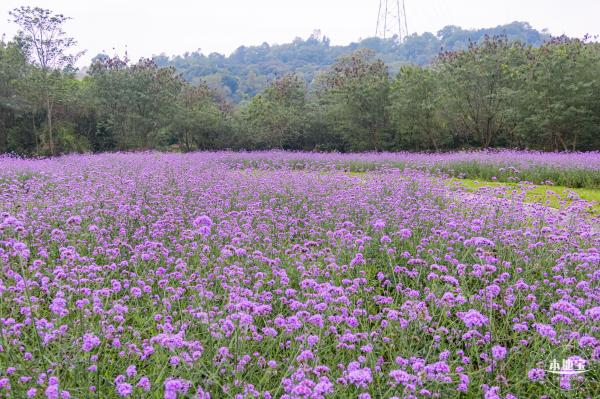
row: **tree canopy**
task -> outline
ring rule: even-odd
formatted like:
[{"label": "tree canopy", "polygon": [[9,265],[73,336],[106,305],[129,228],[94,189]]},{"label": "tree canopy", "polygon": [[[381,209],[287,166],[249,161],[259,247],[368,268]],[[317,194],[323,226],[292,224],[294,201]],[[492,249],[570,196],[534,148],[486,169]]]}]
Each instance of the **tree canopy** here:
[{"label": "tree canopy", "polygon": [[455,26],[448,26],[435,33],[413,34],[400,43],[393,38],[384,39],[377,37],[366,38],[344,46],[331,44],[329,38],[316,31],[308,39],[297,38],[290,43],[275,45],[264,43],[259,46],[241,46],[228,57],[217,53],[206,55],[198,51],[175,56],[159,55],[152,58],[160,67],[173,66],[185,80],[194,83],[204,80],[213,88],[222,91],[225,96],[236,103],[252,97],[262,91],[276,78],[285,75],[294,74],[304,80],[308,86],[312,86],[320,72],[330,67],[341,57],[363,48],[372,50],[376,58],[382,60],[388,67],[392,75],[398,73],[402,65],[429,65],[435,60],[441,49],[448,51],[466,50],[471,42],[480,42],[484,37],[504,35],[510,41],[519,41],[527,45],[538,46],[550,39],[550,35],[535,30],[527,22],[515,22],[487,29],[468,30]]}]

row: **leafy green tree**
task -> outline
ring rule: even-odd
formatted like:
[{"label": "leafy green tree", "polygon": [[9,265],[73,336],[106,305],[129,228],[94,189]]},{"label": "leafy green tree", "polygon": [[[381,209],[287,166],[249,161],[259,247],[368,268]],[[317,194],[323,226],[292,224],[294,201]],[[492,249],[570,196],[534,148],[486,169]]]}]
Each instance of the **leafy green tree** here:
[{"label": "leafy green tree", "polygon": [[462,135],[467,144],[480,146],[485,149],[495,144],[501,134],[514,128],[515,121],[511,118],[510,101],[513,91],[518,89],[515,69],[527,62],[523,44],[516,42],[510,42],[504,37],[487,38],[480,44],[471,43],[468,50],[455,52],[442,52],[435,66],[440,72],[446,98],[444,109],[447,113],[448,122],[456,134]]},{"label": "leafy green tree", "polygon": [[572,150],[596,148],[600,145],[600,110],[598,105],[600,101],[600,45],[596,43],[587,43],[583,40],[559,37],[536,49],[531,49],[528,63],[523,75],[523,86],[520,92],[519,132],[528,145],[556,150]]},{"label": "leafy green tree", "polygon": [[244,119],[253,135],[253,141],[260,148],[300,149],[306,126],[306,87],[304,82],[295,75],[287,75],[277,79],[264,91],[252,99],[244,111]]},{"label": "leafy green tree", "polygon": [[439,150],[446,144],[447,134],[445,130],[445,121],[442,114],[443,101],[441,93],[441,86],[439,74],[433,69],[414,66],[406,66],[401,68],[400,72],[392,83],[390,91],[390,117],[395,137],[393,149]]},{"label": "leafy green tree", "polygon": [[53,118],[55,104],[63,89],[61,78],[61,73],[65,68],[72,69],[76,60],[82,53],[71,54],[67,52],[76,45],[75,39],[67,36],[61,27],[69,18],[61,14],[55,14],[51,11],[37,7],[33,8],[26,6],[14,9],[10,13],[14,22],[20,26],[17,36],[29,58],[38,68],[32,69],[29,83],[33,86],[38,93],[37,97],[44,108],[46,113],[47,142],[50,155],[55,154],[53,131]]},{"label": "leafy green tree", "polygon": [[328,125],[329,129],[340,131],[349,145],[350,150],[371,150],[378,151],[384,149],[384,138],[388,125],[387,107],[389,99],[389,76],[387,67],[380,59],[374,59],[374,54],[371,50],[361,49],[348,56],[340,58],[336,64],[326,72],[322,79],[322,85],[319,90],[318,96],[322,106],[326,108],[328,116]]},{"label": "leafy green tree", "polygon": [[215,149],[219,143],[219,134],[223,133],[226,129],[225,116],[226,110],[219,106],[219,102],[215,97],[215,93],[205,84],[201,84],[197,86],[184,85],[178,97],[175,110],[169,127],[171,131],[175,132],[178,144],[186,151],[196,149]]},{"label": "leafy green tree", "polygon": [[67,105],[58,109],[63,112],[69,128],[77,139],[76,144],[80,151],[109,151],[114,149],[114,143],[109,140],[105,141],[97,135],[98,126],[97,111],[95,107],[95,99],[91,80],[88,76],[81,79],[71,75],[70,80],[70,90],[69,101]]},{"label": "leafy green tree", "polygon": [[18,129],[19,122],[19,118],[29,111],[29,105],[20,93],[19,88],[20,83],[28,73],[28,66],[26,58],[21,46],[16,42],[8,42],[0,41],[0,154],[9,151],[9,140],[12,140],[11,133],[17,132],[25,134],[22,130]]},{"label": "leafy green tree", "polygon": [[56,121],[55,147],[61,152],[84,152],[90,150],[89,133],[88,135],[90,121],[86,120],[91,112],[87,99],[84,92],[84,84],[72,73],[62,73],[59,80],[55,83],[55,90],[58,94],[54,112]]},{"label": "leafy green tree", "polygon": [[114,142],[117,149],[124,150],[135,148],[151,148],[165,144],[168,139],[168,127],[176,109],[177,99],[183,84],[173,68],[159,68],[152,60],[142,59],[136,64],[129,66],[126,57],[123,61],[119,57],[96,59],[89,72],[98,116],[98,135]]}]

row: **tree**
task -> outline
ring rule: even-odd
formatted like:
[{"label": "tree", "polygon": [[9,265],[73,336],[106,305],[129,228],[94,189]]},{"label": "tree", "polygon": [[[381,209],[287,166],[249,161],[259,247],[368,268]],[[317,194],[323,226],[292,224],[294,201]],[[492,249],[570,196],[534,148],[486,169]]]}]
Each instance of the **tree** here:
[{"label": "tree", "polygon": [[471,43],[468,50],[455,52],[442,52],[435,66],[440,72],[447,99],[445,110],[455,132],[463,132],[465,140],[485,148],[492,146],[500,134],[513,129],[515,121],[510,116],[510,98],[513,90],[518,89],[514,73],[517,68],[527,62],[523,44],[516,42],[510,42],[504,37],[486,37],[482,44]]},{"label": "tree", "polygon": [[130,66],[127,58],[111,57],[98,59],[90,68],[89,73],[92,81],[90,90],[92,90],[98,115],[98,135],[114,142],[117,149],[122,150],[137,148],[150,148],[165,144],[168,140],[168,127],[176,109],[178,96],[181,90],[183,83],[172,67],[160,69],[152,60],[142,59],[137,63]]},{"label": "tree", "polygon": [[21,94],[19,88],[20,83],[26,75],[28,71],[28,67],[25,55],[21,46],[15,42],[4,43],[4,41],[0,41],[0,154],[9,151],[9,129],[16,129],[18,116],[25,113],[29,110],[29,105]]},{"label": "tree", "polygon": [[570,150],[575,151],[579,149],[597,148],[600,143],[600,110],[598,106],[600,99],[600,45],[596,43],[587,43],[583,40],[558,37],[537,49],[530,49],[528,66],[524,69],[520,99],[519,132],[530,145],[557,150]]},{"label": "tree", "polygon": [[163,55],[154,56],[154,60],[160,67],[174,66],[186,81],[193,83],[207,81],[212,89],[222,88],[229,95],[229,99],[237,103],[247,100],[265,89],[275,78],[290,74],[296,75],[305,81],[310,92],[315,86],[318,73],[334,65],[340,57],[362,48],[367,48],[375,51],[375,56],[385,62],[393,74],[397,73],[402,65],[415,64],[423,66],[431,64],[439,53],[440,48],[452,51],[467,50],[470,41],[479,43],[486,35],[491,36],[506,34],[509,40],[518,40],[537,47],[550,37],[533,29],[527,23],[515,22],[509,24],[486,29],[468,30],[453,26],[443,28],[437,35],[433,33],[413,34],[399,44],[394,38],[384,39],[373,37],[363,39],[345,46],[331,45],[328,38],[315,31],[305,40],[297,38],[290,43],[268,45],[267,42],[257,46],[243,46],[227,57],[217,53],[205,55],[198,51],[169,58]]},{"label": "tree", "polygon": [[294,75],[287,75],[277,79],[265,90],[251,100],[244,112],[244,118],[254,136],[254,141],[259,147],[289,149],[300,149],[306,126],[306,87],[304,82],[298,77]]},{"label": "tree", "polygon": [[350,55],[343,57],[324,74],[318,94],[321,105],[328,110],[329,118],[329,129],[338,130],[344,135],[352,150],[370,150],[379,151],[383,149],[384,135],[388,126],[387,109],[389,97],[389,80],[387,67],[380,59],[374,59],[374,51],[363,49],[354,52]]},{"label": "tree", "polygon": [[435,70],[413,66],[403,66],[391,85],[390,106],[391,123],[394,129],[395,137],[394,149],[415,149],[419,150],[430,149],[439,150],[444,143],[444,137],[447,133],[444,129],[444,122],[441,110],[443,105],[440,86],[439,77]]},{"label": "tree", "polygon": [[59,94],[61,72],[65,69],[73,69],[75,61],[84,53],[69,54],[68,51],[76,45],[75,39],[66,36],[62,28],[64,24],[69,18],[61,14],[55,14],[51,11],[37,7],[33,8],[25,6],[11,10],[10,14],[15,22],[20,28],[17,35],[18,39],[23,45],[31,62],[39,67],[32,75],[31,83],[39,89],[40,97],[46,112],[46,117],[49,151],[51,155],[55,154],[53,131],[53,113],[56,99]]},{"label": "tree", "polygon": [[215,98],[215,93],[205,84],[201,84],[196,86],[188,85],[184,85],[178,97],[176,107],[171,122],[170,129],[176,133],[179,145],[186,151],[194,149],[199,149],[206,150],[215,148],[217,144],[218,134],[224,130],[224,109],[220,108],[218,103]]}]

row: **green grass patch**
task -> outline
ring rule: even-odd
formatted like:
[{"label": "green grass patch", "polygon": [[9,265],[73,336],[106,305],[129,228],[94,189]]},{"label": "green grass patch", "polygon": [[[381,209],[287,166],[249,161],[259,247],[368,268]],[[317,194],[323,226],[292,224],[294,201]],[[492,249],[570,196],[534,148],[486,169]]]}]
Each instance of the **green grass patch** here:
[{"label": "green grass patch", "polygon": [[574,167],[575,168],[565,168],[543,165],[539,165],[519,166],[517,171],[509,165],[503,165],[473,161],[466,161],[462,162],[451,162],[446,164],[434,165],[428,168],[429,172],[439,173],[462,179],[478,179],[484,181],[492,182],[492,181],[509,183],[528,182],[542,185],[550,181],[556,187],[585,188],[600,189],[600,170],[587,169]]},{"label": "green grass patch", "polygon": [[524,194],[524,201],[528,203],[539,203],[554,208],[559,209],[568,206],[579,198],[588,202],[591,204],[590,214],[600,215],[600,189],[582,188],[572,188],[561,186],[537,185],[528,184],[528,185],[506,182],[482,181],[471,179],[464,179],[452,178],[448,180],[450,185],[458,185],[467,190],[473,192],[487,188],[506,188],[505,193],[509,196],[514,196]]}]

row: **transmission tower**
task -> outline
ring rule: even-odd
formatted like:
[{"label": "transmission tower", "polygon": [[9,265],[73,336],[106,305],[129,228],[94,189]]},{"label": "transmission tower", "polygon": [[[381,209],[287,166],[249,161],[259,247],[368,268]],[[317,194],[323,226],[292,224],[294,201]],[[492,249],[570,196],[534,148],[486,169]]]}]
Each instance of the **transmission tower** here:
[{"label": "transmission tower", "polygon": [[409,35],[404,0],[379,0],[379,6],[376,30],[375,35],[384,38],[392,38],[397,35],[397,41],[402,41]]}]

